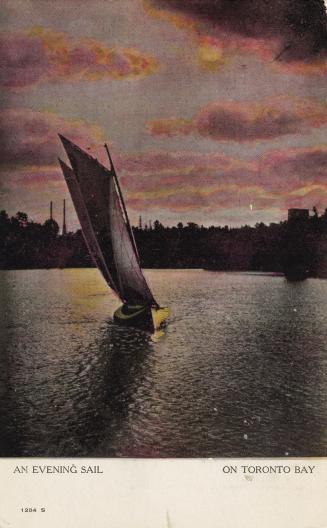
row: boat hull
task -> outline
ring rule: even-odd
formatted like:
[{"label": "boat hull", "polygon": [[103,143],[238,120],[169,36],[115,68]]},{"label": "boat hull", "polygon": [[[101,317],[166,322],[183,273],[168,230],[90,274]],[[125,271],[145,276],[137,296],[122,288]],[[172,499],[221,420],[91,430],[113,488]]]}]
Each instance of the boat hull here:
[{"label": "boat hull", "polygon": [[169,308],[154,308],[148,305],[131,306],[124,304],[114,312],[114,322],[123,326],[140,328],[152,331],[159,329],[165,322],[169,315]]}]

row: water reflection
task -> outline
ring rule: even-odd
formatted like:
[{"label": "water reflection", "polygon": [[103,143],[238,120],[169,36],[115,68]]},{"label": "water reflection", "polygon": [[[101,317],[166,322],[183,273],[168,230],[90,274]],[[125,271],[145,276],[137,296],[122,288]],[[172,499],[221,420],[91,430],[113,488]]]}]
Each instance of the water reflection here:
[{"label": "water reflection", "polygon": [[153,344],[151,337],[148,333],[132,328],[124,328],[111,324],[101,340],[100,347],[107,356],[104,374],[104,381],[105,387],[104,391],[101,434],[99,435],[97,443],[93,445],[93,456],[115,456],[119,449],[125,423],[135,400],[138,387],[142,384],[145,377],[151,375],[151,348]]},{"label": "water reflection", "polygon": [[[298,285],[279,282],[273,290],[261,283],[257,283],[248,288],[248,300],[233,317],[234,329],[226,338],[219,361],[219,375],[215,370],[211,379],[212,407],[214,412],[204,420],[209,423],[207,441],[204,450],[205,456],[214,456],[218,452],[223,456],[296,456],[314,452],[318,455],[325,454],[326,424],[326,394],[323,388],[325,381],[320,361],[327,348],[322,336],[326,333],[326,325],[319,328],[321,307],[313,298],[312,283]],[[267,298],[270,302],[267,310]]]},{"label": "water reflection", "polygon": [[158,457],[231,456],[313,456],[326,455],[327,429],[327,370],[326,353],[327,331],[327,281],[309,280],[299,284],[288,283],[279,277],[252,276],[197,272],[151,272],[150,281],[158,298],[173,309],[169,324],[161,338],[136,329],[119,327],[113,324],[110,316],[118,304],[104,286],[96,270],[34,271],[1,273],[0,301],[8,308],[1,313],[0,426],[0,452],[2,456],[154,456]]},{"label": "water reflection", "polygon": [[[116,446],[116,439],[128,412],[128,406],[144,375],[144,367],[151,345],[151,336],[142,331],[120,328],[109,321],[102,325],[99,334],[84,348],[78,346],[78,353],[57,362],[57,358],[48,358],[47,364],[42,363],[31,368],[29,357],[9,358],[7,352],[6,377],[2,384],[7,386],[6,396],[2,402],[4,411],[1,418],[2,431],[1,436],[1,455],[6,456],[89,456],[92,451],[96,456],[98,444]],[[115,453],[115,446],[108,448],[108,455]],[[106,443],[102,442],[105,435]]]}]

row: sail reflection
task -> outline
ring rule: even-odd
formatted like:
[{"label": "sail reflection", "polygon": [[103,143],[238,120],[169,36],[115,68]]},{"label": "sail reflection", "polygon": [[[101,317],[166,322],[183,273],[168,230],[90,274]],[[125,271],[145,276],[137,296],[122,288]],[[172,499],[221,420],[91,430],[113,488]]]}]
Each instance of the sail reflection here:
[{"label": "sail reflection", "polygon": [[[103,455],[104,451],[109,455],[114,454],[119,436],[129,412],[129,406],[144,376],[144,370],[149,370],[149,354],[153,343],[149,334],[136,329],[118,327],[111,320],[102,324],[98,333],[83,346],[79,339],[75,343],[76,349],[63,357],[59,354],[48,353],[36,367],[31,364],[31,351],[26,354],[10,354],[9,346],[3,357],[6,368],[6,377],[1,376],[0,389],[6,386],[2,401],[0,448],[1,456],[46,456],[53,457]],[[76,325],[72,325],[72,341],[76,336]],[[102,446],[100,454],[97,446]]]}]

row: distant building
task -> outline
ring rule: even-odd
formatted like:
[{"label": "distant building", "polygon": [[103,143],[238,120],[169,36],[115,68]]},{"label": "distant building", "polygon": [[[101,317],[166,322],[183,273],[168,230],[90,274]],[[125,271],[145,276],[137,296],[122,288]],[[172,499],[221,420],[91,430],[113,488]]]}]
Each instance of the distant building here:
[{"label": "distant building", "polygon": [[308,220],[309,218],[309,209],[308,209],[293,208],[288,210],[288,220]]}]

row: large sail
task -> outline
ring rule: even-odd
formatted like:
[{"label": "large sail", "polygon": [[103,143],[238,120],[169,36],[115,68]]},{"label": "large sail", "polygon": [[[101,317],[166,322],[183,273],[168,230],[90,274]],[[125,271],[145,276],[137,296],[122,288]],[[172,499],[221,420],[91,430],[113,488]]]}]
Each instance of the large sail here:
[{"label": "large sail", "polygon": [[82,196],[78,182],[74,173],[70,167],[66,165],[63,161],[59,159],[61,167],[77,213],[78,218],[80,222],[85,241],[91,255],[95,263],[112,289],[118,293],[115,285],[108,269],[102,252],[94,232],[93,226]]},{"label": "large sail", "polygon": [[132,305],[139,304],[146,304],[157,305],[143,275],[140,267],[128,221],[124,216],[118,185],[113,168],[109,170],[92,157],[61,135],[60,137],[71,164],[72,168],[61,162],[62,169],[77,212],[85,239],[92,257],[108,283],[125,303]]}]

